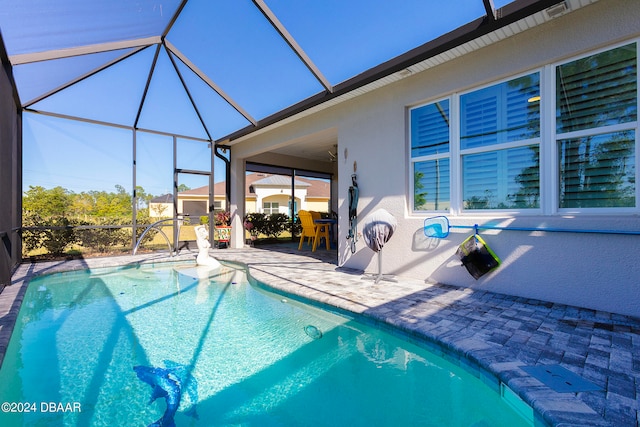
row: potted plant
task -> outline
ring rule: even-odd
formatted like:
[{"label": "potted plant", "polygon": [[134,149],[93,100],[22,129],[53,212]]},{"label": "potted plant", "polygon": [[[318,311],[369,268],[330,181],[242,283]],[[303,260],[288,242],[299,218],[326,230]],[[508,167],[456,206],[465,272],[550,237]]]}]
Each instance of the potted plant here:
[{"label": "potted plant", "polygon": [[230,213],[226,211],[219,211],[214,214],[214,219],[215,223],[214,230],[214,239],[217,243],[218,248],[220,247],[220,243],[224,243],[227,245],[229,244],[231,232],[230,219]]}]

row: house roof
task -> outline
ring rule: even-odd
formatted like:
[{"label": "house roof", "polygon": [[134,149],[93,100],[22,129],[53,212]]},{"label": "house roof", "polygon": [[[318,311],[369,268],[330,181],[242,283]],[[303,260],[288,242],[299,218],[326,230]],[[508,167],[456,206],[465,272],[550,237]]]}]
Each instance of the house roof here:
[{"label": "house roof", "polygon": [[165,194],[152,198],[149,203],[173,203],[173,195],[171,194]]},{"label": "house roof", "polygon": [[[255,197],[255,192],[251,191],[257,186],[265,186],[272,187],[274,186],[287,187],[291,186],[291,178],[286,176],[276,175],[261,173],[248,173],[245,179],[245,195],[248,197]],[[330,184],[326,181],[300,177],[296,177],[296,188],[307,188],[307,197],[316,198],[330,198]],[[180,192],[181,195],[205,196],[209,193],[209,186],[200,187]],[[214,194],[219,195],[225,194],[225,181],[214,183]]]},{"label": "house roof", "polygon": [[342,1],[253,0],[248,2],[226,2],[199,0],[55,0],[0,0],[0,28],[24,110],[35,112],[228,143],[247,134],[293,116],[342,101],[495,42],[552,19],[544,10],[558,4],[567,4],[571,11],[596,0],[471,0],[441,1],[405,0],[401,2],[356,0]]},{"label": "house roof", "polygon": [[[290,186],[291,184],[291,178],[286,176],[278,175],[268,175],[261,179],[255,180],[252,185],[255,187],[258,186],[270,187],[277,186],[275,187]],[[296,178],[294,182],[296,187],[308,187],[312,185],[308,182],[303,181],[298,178]],[[257,175],[262,175],[261,173]]]}]

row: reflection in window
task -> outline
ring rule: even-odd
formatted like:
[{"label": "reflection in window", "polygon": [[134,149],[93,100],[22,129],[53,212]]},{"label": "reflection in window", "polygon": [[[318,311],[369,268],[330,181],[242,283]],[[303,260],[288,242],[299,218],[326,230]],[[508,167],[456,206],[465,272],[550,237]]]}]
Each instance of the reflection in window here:
[{"label": "reflection in window", "polygon": [[463,186],[464,209],[508,209],[539,208],[540,204],[539,165],[539,149],[537,145],[533,145],[524,147],[466,155],[462,157]]},{"label": "reflection in window", "polygon": [[414,165],[414,210],[429,210],[434,211],[450,209],[450,189],[449,158],[442,158],[429,161],[417,162]]},{"label": "reflection in window", "polygon": [[540,103],[539,72],[521,77],[460,96],[461,122],[461,149],[489,146],[495,144],[536,138],[540,136]]},{"label": "reflection in window", "polygon": [[[539,73],[534,73],[460,96],[460,144],[462,152],[462,180],[464,209],[527,209],[540,208],[539,146],[531,145],[531,140],[540,136],[540,80]],[[508,144],[508,148],[503,146],[496,150],[495,144]]]},{"label": "reflection in window", "polygon": [[[637,45],[633,43],[628,45],[606,51],[558,66],[556,70],[556,86],[557,94],[556,127],[558,135],[559,189],[559,208],[588,208],[635,207],[636,177],[635,163],[637,115]],[[615,126],[615,130],[606,127]],[[565,134],[573,131],[572,135]]]},{"label": "reflection in window", "polygon": [[561,133],[637,121],[637,90],[636,43],[610,50],[559,66],[556,70],[556,121],[557,132]]},{"label": "reflection in window", "polygon": [[434,154],[449,153],[449,100],[442,101],[411,110],[411,153],[412,157],[416,157]]},{"label": "reflection in window", "polygon": [[633,131],[626,131],[572,139],[560,140],[558,145],[560,162],[560,208],[569,208],[628,207],[635,207],[635,140]]}]

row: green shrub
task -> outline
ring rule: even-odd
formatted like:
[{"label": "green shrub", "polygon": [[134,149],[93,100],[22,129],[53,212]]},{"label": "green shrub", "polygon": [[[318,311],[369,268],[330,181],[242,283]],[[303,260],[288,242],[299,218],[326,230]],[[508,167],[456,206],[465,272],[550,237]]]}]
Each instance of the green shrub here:
[{"label": "green shrub", "polygon": [[266,228],[264,234],[270,237],[276,238],[283,232],[288,229],[289,221],[289,217],[285,214],[279,213],[269,215],[266,224]]},{"label": "green shrub", "polygon": [[275,214],[251,213],[245,216],[244,220],[245,228],[250,230],[252,234],[257,235],[261,234],[272,238],[276,238],[285,231],[290,228],[290,218],[288,215],[280,213]]},{"label": "green shrub", "polygon": [[45,219],[36,213],[30,212],[26,212],[23,216],[23,227],[53,227],[39,229],[23,230],[22,236],[24,249],[30,251],[43,248],[53,255],[62,255],[67,247],[77,242],[77,238],[73,229],[73,221],[64,216],[51,216]]},{"label": "green shrub", "polygon": [[[131,244],[131,230],[128,228],[85,228],[81,229],[76,229],[75,233],[81,246],[91,249],[95,251],[104,253],[119,247],[125,247]],[[92,221],[86,221],[81,225],[92,226],[123,225],[127,225],[128,222],[123,219],[103,219],[105,218]]]},{"label": "green shrub", "polygon": [[[147,215],[142,216],[138,215],[136,219],[136,241],[137,243],[143,233],[151,223],[156,222],[155,218],[152,222],[147,213]],[[151,228],[147,233],[141,243],[142,244],[151,242],[159,231],[155,228]],[[130,242],[131,240],[131,230],[128,230],[128,236]]]}]

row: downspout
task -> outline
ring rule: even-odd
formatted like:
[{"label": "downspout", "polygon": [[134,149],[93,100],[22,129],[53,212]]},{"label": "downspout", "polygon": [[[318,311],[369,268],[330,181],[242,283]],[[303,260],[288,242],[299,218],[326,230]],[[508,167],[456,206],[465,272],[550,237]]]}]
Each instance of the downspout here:
[{"label": "downspout", "polygon": [[230,160],[226,158],[223,154],[218,151],[220,149],[229,150],[229,157],[231,154],[230,146],[222,145],[214,145],[214,150],[215,156],[221,159],[225,164],[225,201],[226,201],[225,205],[228,212],[230,204],[230,197],[231,187],[230,180],[231,176],[230,169]]}]

